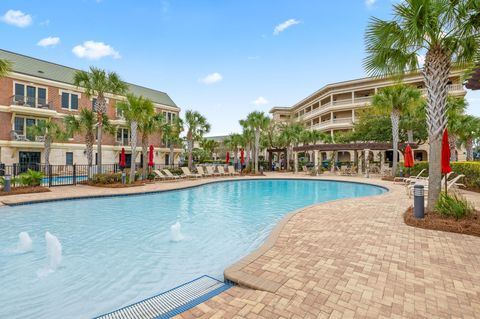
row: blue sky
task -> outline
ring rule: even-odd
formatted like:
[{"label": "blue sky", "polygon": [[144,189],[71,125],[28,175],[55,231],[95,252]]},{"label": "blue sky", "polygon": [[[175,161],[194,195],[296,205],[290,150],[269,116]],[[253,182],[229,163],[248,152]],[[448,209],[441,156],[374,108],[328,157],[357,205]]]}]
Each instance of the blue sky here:
[{"label": "blue sky", "polygon": [[[212,125],[211,135],[226,134],[241,130],[237,121],[253,110],[267,111],[273,106],[290,106],[326,84],[365,76],[362,64],[364,53],[363,33],[371,15],[388,18],[392,0],[348,0],[338,1],[300,0],[251,1],[219,0],[168,0],[146,1],[85,0],[53,1],[19,0],[0,3],[2,48],[85,70],[91,65],[115,71],[126,81],[167,92],[183,110],[192,109],[203,113]],[[469,92],[467,97],[470,101],[470,113],[480,115],[480,95]]]}]

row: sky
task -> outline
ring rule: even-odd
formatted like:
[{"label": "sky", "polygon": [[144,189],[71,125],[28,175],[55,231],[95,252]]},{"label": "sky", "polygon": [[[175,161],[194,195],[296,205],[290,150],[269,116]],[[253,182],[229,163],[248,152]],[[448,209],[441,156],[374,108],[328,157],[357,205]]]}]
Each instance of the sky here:
[{"label": "sky", "polygon": [[[209,136],[222,135],[241,131],[238,121],[254,110],[268,111],[274,106],[290,106],[327,84],[366,76],[362,63],[364,56],[364,33],[370,17],[390,18],[392,0],[353,0],[331,1],[307,0],[154,0],[78,0],[60,1],[16,0],[0,2],[0,38],[4,49],[85,70],[91,65],[117,72],[123,80],[166,92],[182,110],[196,110],[205,116],[212,127]],[[469,113],[480,116],[480,92],[468,92]]]}]

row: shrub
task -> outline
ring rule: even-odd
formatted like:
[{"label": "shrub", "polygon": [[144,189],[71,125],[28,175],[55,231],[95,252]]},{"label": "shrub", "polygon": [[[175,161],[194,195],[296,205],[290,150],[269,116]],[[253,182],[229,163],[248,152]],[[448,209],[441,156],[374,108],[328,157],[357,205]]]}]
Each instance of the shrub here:
[{"label": "shrub", "polygon": [[474,206],[470,203],[464,198],[459,195],[455,194],[456,193],[450,194],[444,193],[442,192],[436,205],[436,211],[442,215],[446,217],[453,217],[457,220],[462,218],[470,214],[474,211]]},{"label": "shrub", "polygon": [[[104,185],[109,184],[121,183],[121,173],[105,173],[101,174],[96,174],[92,177],[91,182],[94,184],[100,184]],[[128,179],[128,174],[127,176],[127,181]]]},{"label": "shrub", "polygon": [[29,169],[25,172],[21,174],[15,179],[15,183],[25,186],[40,186],[43,177],[43,173],[39,171],[36,171]]}]

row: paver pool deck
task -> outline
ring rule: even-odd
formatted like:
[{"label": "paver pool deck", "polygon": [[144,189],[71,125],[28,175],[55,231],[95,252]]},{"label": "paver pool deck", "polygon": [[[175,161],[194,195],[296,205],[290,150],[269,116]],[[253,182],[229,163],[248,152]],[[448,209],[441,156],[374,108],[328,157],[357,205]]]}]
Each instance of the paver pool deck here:
[{"label": "paver pool deck", "polygon": [[[371,183],[388,187],[390,191],[378,196],[341,200],[318,204],[288,215],[275,229],[262,247],[226,270],[226,277],[241,283],[236,286],[178,316],[183,319],[198,318],[480,318],[480,237],[414,228],[403,223],[403,213],[411,203],[402,186],[379,180],[351,177],[322,176],[318,179],[348,180]],[[203,179],[180,182],[160,183],[125,189],[109,189],[84,186],[52,188],[52,192],[47,193],[1,197],[0,201],[9,203],[45,199],[153,191],[198,185],[215,179]],[[311,178],[300,174],[266,174],[270,178]],[[464,192],[466,197],[480,207],[480,194]]]}]

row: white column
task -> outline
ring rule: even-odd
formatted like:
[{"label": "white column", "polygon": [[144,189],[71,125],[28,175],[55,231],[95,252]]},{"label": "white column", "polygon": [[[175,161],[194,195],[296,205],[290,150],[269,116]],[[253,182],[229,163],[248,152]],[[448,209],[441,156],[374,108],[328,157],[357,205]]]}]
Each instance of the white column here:
[{"label": "white column", "polygon": [[356,122],[355,121],[355,111],[356,110],[352,109],[352,123]]},{"label": "white column", "polygon": [[379,154],[380,156],[380,171],[383,176],[384,168],[385,153],[386,152],[382,150],[382,152],[381,150]]},{"label": "white column", "polygon": [[369,157],[370,150],[369,149],[365,149],[364,151],[365,161],[365,177],[368,178],[369,178],[369,168],[370,164]]},{"label": "white column", "polygon": [[355,103],[354,92],[353,90],[352,92],[352,104],[354,104]]},{"label": "white column", "polygon": [[294,174],[298,173],[298,152],[293,152],[294,158]]},{"label": "white column", "polygon": [[363,171],[364,162],[361,157],[361,152],[362,151],[358,150],[355,152],[357,153],[358,163],[358,172],[360,175]]},{"label": "white column", "polygon": [[314,164],[315,170],[317,173],[318,174],[320,160],[319,162],[319,156],[320,154],[318,150],[315,150],[314,153]]}]

